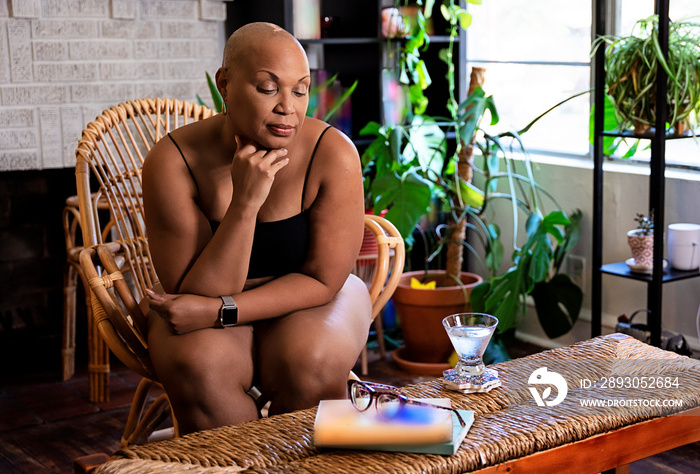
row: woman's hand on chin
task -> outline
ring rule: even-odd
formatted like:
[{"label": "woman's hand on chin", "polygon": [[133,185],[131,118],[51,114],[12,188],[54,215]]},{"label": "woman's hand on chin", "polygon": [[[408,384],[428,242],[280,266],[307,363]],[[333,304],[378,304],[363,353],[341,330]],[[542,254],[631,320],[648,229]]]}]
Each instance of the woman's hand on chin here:
[{"label": "woman's hand on chin", "polygon": [[280,149],[268,150],[256,147],[254,142],[245,143],[236,135],[237,148],[232,160],[231,169],[231,175],[235,192],[234,197],[241,206],[252,206],[256,209],[260,208],[266,200],[277,172],[286,166],[289,162],[286,149]]}]

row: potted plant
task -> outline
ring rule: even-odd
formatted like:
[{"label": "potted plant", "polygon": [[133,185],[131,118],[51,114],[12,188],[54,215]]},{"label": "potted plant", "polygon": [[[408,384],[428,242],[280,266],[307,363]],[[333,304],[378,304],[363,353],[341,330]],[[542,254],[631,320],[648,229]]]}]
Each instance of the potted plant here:
[{"label": "potted plant", "polygon": [[634,262],[634,266],[648,269],[653,267],[653,254],[654,236],[653,231],[654,227],[653,216],[653,210],[648,217],[643,214],[638,213],[634,220],[637,222],[637,228],[627,232],[627,237],[632,253]]},{"label": "potted plant", "polygon": [[668,58],[664,57],[659,43],[658,16],[654,15],[637,22],[631,35],[624,36],[602,35],[593,42],[592,51],[605,45],[605,62],[607,94],[617,113],[621,131],[633,126],[636,134],[642,134],[656,123],[656,80],[658,67],[662,67],[667,75],[667,99],[668,123],[680,134],[694,126],[700,107],[700,24],[686,21],[669,22]]},{"label": "potted plant", "polygon": [[[382,126],[371,122],[361,132],[377,137],[363,154],[366,196],[375,211],[388,209],[386,217],[396,225],[410,246],[414,227],[434,202],[448,217],[445,231],[440,235],[428,260],[446,248],[447,264],[444,272],[425,271],[404,276],[394,296],[407,348],[411,343],[406,336],[412,334],[429,335],[441,349],[435,349],[429,355],[409,354],[423,362],[445,361],[452,349],[439,321],[444,316],[467,309],[488,312],[499,318],[499,332],[506,331],[516,326],[524,308],[524,297],[534,289],[536,283],[545,282],[557,274],[563,255],[576,243],[578,220],[571,221],[553,199],[536,181],[526,153],[521,160],[514,157],[513,149],[523,150],[520,138],[543,114],[519,131],[492,132],[481,127],[487,110],[491,117],[490,126],[498,124],[498,114],[492,97],[486,95],[481,87],[484,74],[473,73],[468,97],[461,105],[455,100],[453,46],[460,29],[470,25],[471,16],[453,0],[444,0],[440,10],[448,22],[451,42],[439,55],[448,66],[449,116],[440,119],[424,115],[426,100],[422,92],[430,82],[427,70],[418,57],[426,39],[423,16],[419,11],[417,34],[404,42],[401,77],[407,80],[413,107],[402,124]],[[499,274],[504,252],[498,227],[488,221],[495,201],[509,200],[513,223],[513,265],[505,273]],[[456,306],[445,308],[423,329],[408,328],[407,316],[416,315],[419,298],[448,302],[449,298],[440,293],[449,285],[456,294]],[[570,300],[575,302],[565,324],[570,329],[578,314],[582,297],[580,290],[566,276],[560,276],[564,294],[576,293]],[[479,275],[468,274],[466,282],[462,277],[463,247],[472,254],[486,276],[486,282]],[[419,275],[420,285],[436,281],[437,291],[411,287],[410,280]],[[518,236],[522,213],[526,221],[527,243],[519,247]],[[447,136],[453,132],[455,137],[452,153],[448,153]],[[546,214],[544,209],[543,199],[554,202],[554,210]],[[470,244],[474,238],[485,248],[483,255]],[[412,305],[411,310],[402,312],[400,306],[407,301]],[[480,150],[478,167],[473,151]],[[470,240],[465,236],[468,229],[475,236]]]}]

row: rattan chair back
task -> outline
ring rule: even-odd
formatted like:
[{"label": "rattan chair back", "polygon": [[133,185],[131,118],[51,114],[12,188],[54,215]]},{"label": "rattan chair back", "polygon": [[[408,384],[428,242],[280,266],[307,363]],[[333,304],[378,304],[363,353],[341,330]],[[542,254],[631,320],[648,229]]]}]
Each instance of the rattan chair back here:
[{"label": "rattan chair back", "polygon": [[[77,148],[76,176],[79,200],[84,247],[103,243],[101,219],[113,219],[112,240],[122,243],[126,263],[130,270],[140,300],[145,294],[145,290],[155,285],[157,277],[152,266],[143,217],[142,183],[141,170],[146,155],[155,143],[171,131],[183,125],[214,115],[214,111],[203,106],[171,99],[156,98],[134,100],[117,105],[106,110],[86,127]],[[109,217],[99,215],[96,202],[101,199],[107,202],[109,209]],[[92,181],[98,185],[96,190],[91,189]]]}]

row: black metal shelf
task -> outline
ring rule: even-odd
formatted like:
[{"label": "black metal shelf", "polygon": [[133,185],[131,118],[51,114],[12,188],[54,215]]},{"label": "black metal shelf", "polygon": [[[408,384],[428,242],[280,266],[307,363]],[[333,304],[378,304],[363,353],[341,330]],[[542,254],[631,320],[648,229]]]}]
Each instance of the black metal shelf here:
[{"label": "black metal shelf", "polygon": [[[653,282],[653,275],[650,273],[633,272],[625,262],[618,262],[616,263],[606,264],[601,267],[600,271],[607,274],[614,275],[631,279],[649,282]],[[664,283],[686,279],[700,276],[700,270],[683,271],[674,269],[668,266],[662,271],[662,280]]]},{"label": "black metal shelf", "polygon": [[[349,45],[356,44],[375,44],[390,41],[406,41],[406,38],[390,38],[364,37],[334,37],[332,38],[308,39],[299,39],[299,41],[302,45],[309,44],[317,44],[332,45],[345,44]],[[430,36],[430,44],[448,44],[450,41],[450,36]],[[455,43],[459,42],[459,38],[455,38]]]},{"label": "black metal shelf", "polygon": [[[634,138],[637,139],[647,139],[651,140],[656,137],[656,133],[652,130],[643,134],[638,134],[631,131],[606,131],[600,132],[601,135],[609,137]],[[691,138],[694,136],[700,136],[700,134],[696,134],[688,132],[683,134],[667,133],[664,138],[666,140],[680,139]]]},{"label": "black metal shelf", "polygon": [[300,39],[299,41],[302,45],[311,44],[336,45],[370,44],[377,44],[386,41],[386,39],[371,37],[348,37],[346,38],[331,38],[309,39]]},{"label": "black metal shelf", "polygon": [[[665,188],[665,142],[670,139],[691,138],[694,132],[680,135],[664,133],[667,120],[666,100],[667,86],[667,75],[664,69],[659,67],[657,72],[656,95],[657,110],[655,128],[643,134],[636,134],[631,131],[603,131],[604,92],[605,88],[605,55],[604,48],[598,48],[594,58],[595,76],[595,127],[593,152],[594,162],[593,176],[592,263],[593,269],[591,291],[591,334],[596,337],[602,333],[602,274],[608,274],[637,280],[647,283],[647,308],[649,312],[647,320],[651,333],[651,344],[660,346],[662,310],[662,287],[664,283],[700,276],[699,270],[685,272],[663,267],[664,240]],[[607,136],[646,139],[650,140],[651,153],[649,183],[649,196],[648,209],[654,213],[653,273],[649,274],[633,273],[625,262],[606,264],[602,264],[603,246],[603,162],[605,157],[603,151],[603,139]],[[664,56],[668,57],[669,19],[669,0],[655,0],[655,12],[659,17],[659,45]],[[603,0],[596,0],[595,9],[595,32],[597,36],[606,34],[606,22],[607,2]]]}]

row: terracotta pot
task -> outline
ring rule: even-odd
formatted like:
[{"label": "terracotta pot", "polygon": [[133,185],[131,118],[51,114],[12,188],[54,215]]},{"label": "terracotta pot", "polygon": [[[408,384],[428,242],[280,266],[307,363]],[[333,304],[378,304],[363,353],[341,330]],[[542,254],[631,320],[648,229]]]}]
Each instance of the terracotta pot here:
[{"label": "terracotta pot", "polygon": [[654,238],[653,234],[643,235],[641,230],[632,230],[627,233],[628,239],[635,265],[647,267],[651,268],[653,265],[653,252]]},{"label": "terracotta pot", "polygon": [[[478,275],[464,272],[459,276],[465,287],[458,286],[439,287],[441,282],[446,278],[445,273],[430,271],[426,282],[436,280],[438,288],[434,289],[415,289],[410,287],[410,281],[412,277],[421,280],[424,275],[424,271],[404,272],[392,297],[397,311],[404,339],[405,349],[402,354],[407,360],[426,363],[437,363],[446,362],[451,354],[453,349],[446,332],[442,325],[442,319],[452,314],[471,311],[468,298],[474,286],[482,282],[482,278]],[[465,306],[465,291],[467,303]]]}]

